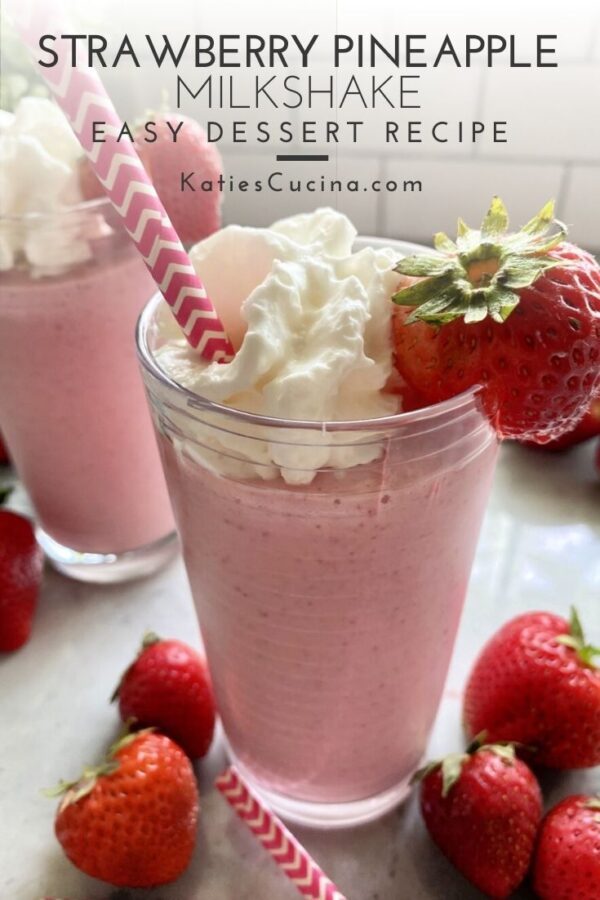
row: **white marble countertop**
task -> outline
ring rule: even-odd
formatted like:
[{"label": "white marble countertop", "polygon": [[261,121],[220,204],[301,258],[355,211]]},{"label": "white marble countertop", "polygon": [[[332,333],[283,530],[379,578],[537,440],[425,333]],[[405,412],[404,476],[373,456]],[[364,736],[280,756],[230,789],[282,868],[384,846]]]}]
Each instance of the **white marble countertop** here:
[{"label": "white marble countertop", "polygon": [[[226,760],[219,742],[198,769],[201,784],[202,812],[198,844],[191,868],[175,885],[149,891],[117,891],[78,872],[63,855],[53,835],[54,803],[40,795],[40,788],[77,774],[84,763],[93,762],[117,731],[117,713],[107,702],[120,672],[130,660],[145,628],[196,643],[199,638],[185,573],[179,559],[156,577],[119,587],[92,587],[73,582],[47,570],[33,637],[19,653],[0,657],[0,900],[37,900],[46,895],[77,900],[288,900],[299,896],[234,816],[211,782]],[[501,623],[525,609],[542,608],[566,614],[570,603],[576,603],[596,642],[600,641],[600,481],[594,475],[590,445],[564,455],[550,456],[516,447],[504,447],[479,548],[448,683],[431,744],[432,756],[461,747],[460,693],[467,672],[480,645]],[[377,823],[348,831],[322,833],[296,828],[296,833],[350,900],[475,900],[482,896],[458,875],[428,840],[413,796],[404,806]],[[550,803],[573,791],[599,789],[600,772],[547,775],[543,781]],[[532,897],[525,887],[516,897]]]}]

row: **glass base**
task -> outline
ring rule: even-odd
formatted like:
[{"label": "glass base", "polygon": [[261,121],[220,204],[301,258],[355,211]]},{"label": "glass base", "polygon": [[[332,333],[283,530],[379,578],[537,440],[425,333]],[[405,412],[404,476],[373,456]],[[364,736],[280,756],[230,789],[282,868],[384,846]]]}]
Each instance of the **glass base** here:
[{"label": "glass base", "polygon": [[41,527],[36,526],[36,537],[46,556],[54,568],[71,578],[85,582],[105,584],[123,582],[147,576],[159,570],[175,556],[178,550],[177,534],[172,532],[152,543],[139,548],[121,553],[94,553],[77,551],[62,545],[49,536]]},{"label": "glass base", "polygon": [[368,823],[378,819],[401,804],[410,794],[412,773],[398,784],[375,796],[355,801],[345,802],[319,802],[299,800],[266,788],[255,780],[248,770],[237,758],[226,741],[226,747],[228,755],[252,790],[267,807],[272,810],[289,823],[320,829],[343,829]]}]

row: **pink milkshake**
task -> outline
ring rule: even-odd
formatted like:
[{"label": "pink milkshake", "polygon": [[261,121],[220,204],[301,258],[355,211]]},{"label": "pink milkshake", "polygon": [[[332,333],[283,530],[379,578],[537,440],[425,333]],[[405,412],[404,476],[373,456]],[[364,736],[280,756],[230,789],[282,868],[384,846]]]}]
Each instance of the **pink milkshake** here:
[{"label": "pink milkshake", "polygon": [[107,198],[84,201],[81,149],[61,111],[48,99],[25,96],[12,113],[0,111],[0,422],[15,464],[35,506],[39,540],[51,561],[61,570],[84,580],[114,581],[149,573],[172,556],[175,546],[172,515],[151,425],[143,407],[143,390],[136,365],[133,335],[136,318],[156,287]]},{"label": "pink milkshake", "polygon": [[111,580],[148,571],[173,553],[172,517],[152,429],[143,402],[143,391],[136,365],[132,337],[137,316],[155,287],[141,259],[112,216],[107,202],[101,201],[62,215],[63,231],[88,232],[89,258],[56,274],[33,276],[30,267],[15,267],[0,275],[0,420],[14,462],[32,498],[39,522],[41,543],[57,564],[79,577]]},{"label": "pink milkshake", "polygon": [[[292,820],[320,826],[351,824],[375,818],[405,797],[410,778],[424,753],[447,671],[496,458],[497,441],[473,391],[438,406],[402,415],[386,388],[391,366],[389,339],[389,262],[403,249],[348,251],[353,237],[337,214],[323,212],[282,222],[265,235],[233,233],[237,249],[224,236],[200,246],[193,255],[201,275],[210,276],[215,257],[224,247],[232,269],[244,272],[245,242],[262,245],[261,270],[242,311],[248,325],[233,365],[201,371],[173,337],[158,298],[146,310],[139,325],[138,346],[173,505],[229,749],[246,777],[274,808]],[[337,324],[315,346],[326,319]],[[289,415],[271,415],[284,397]],[[326,415],[309,421],[307,403]],[[230,289],[220,303],[234,303]],[[350,417],[353,407],[364,415]]]}]

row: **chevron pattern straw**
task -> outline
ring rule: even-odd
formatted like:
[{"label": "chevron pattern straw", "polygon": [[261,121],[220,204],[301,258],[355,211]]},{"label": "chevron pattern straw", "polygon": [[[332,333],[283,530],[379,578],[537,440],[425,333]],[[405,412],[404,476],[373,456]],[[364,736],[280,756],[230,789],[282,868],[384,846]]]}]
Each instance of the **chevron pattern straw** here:
[{"label": "chevron pattern straw", "polygon": [[239,817],[244,822],[302,895],[313,900],[347,900],[335,886],[296,839],[273,813],[266,809],[247,785],[235,766],[231,766],[217,778],[215,784]]},{"label": "chevron pattern straw", "polygon": [[[233,355],[233,350],[222,325],[202,283],[198,277],[130,140],[117,141],[122,123],[96,71],[90,68],[73,68],[63,51],[53,68],[37,67],[69,121],[106,193],[110,199],[190,344],[208,361],[229,361]],[[60,33],[59,16],[50,1],[11,0],[7,5],[16,28],[35,59],[40,35],[46,33]],[[92,124],[93,120],[107,122],[103,129],[104,143],[93,140]]]}]

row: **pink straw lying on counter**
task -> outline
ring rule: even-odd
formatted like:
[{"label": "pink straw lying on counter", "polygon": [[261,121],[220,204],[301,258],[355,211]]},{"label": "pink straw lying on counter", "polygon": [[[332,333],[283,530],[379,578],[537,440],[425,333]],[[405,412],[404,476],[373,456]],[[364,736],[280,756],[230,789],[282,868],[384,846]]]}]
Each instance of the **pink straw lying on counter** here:
[{"label": "pink straw lying on counter", "polygon": [[[226,361],[232,358],[233,350],[222,324],[207,293],[177,235],[131,141],[127,139],[117,142],[122,123],[97,73],[91,68],[73,68],[61,50],[55,49],[60,58],[53,68],[38,67],[41,74],[68,119],[111,203],[122,219],[126,228],[189,343],[208,361]],[[7,6],[13,22],[32,55],[36,59],[39,37],[45,33],[55,34],[60,31],[59,18],[50,1],[26,2],[22,0],[9,0]],[[94,120],[104,122],[103,131],[104,142],[94,142],[92,124]]]},{"label": "pink straw lying on counter", "polygon": [[288,830],[273,812],[267,809],[247,785],[235,766],[231,766],[217,778],[215,784],[235,811],[239,818],[245,823],[276,863],[293,883],[300,894],[313,900],[347,900],[297,840]]}]

